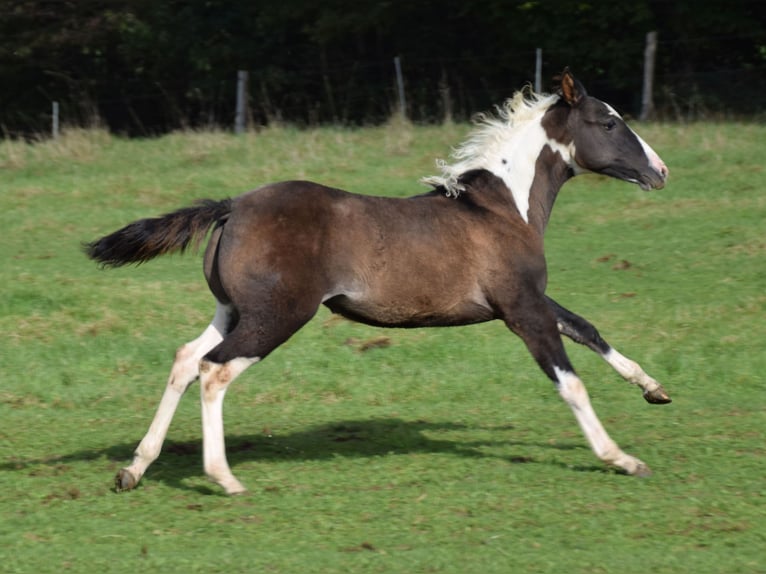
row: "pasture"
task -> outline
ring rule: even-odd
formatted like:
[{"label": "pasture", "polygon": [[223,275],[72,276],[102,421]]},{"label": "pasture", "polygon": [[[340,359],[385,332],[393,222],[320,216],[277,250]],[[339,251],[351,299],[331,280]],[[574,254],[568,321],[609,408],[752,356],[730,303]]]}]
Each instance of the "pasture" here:
[{"label": "pasture", "polygon": [[393,122],[386,126],[354,130],[273,128],[239,137],[222,133],[180,133],[144,141],[120,139],[98,130],[69,130],[58,140],[38,143],[0,142],[1,299],[0,328],[0,572],[414,572],[657,573],[766,572],[766,352],[765,126],[745,124],[640,125],[635,128],[666,161],[671,175],[666,189],[648,194],[629,184],[590,175],[569,181],[560,195],[546,237],[551,296],[594,323],[606,339],[664,385],[675,402],[665,406],[650,405],[592,352],[567,342],[570,357],[589,390],[595,410],[614,439],[653,468],[650,479],[628,477],[604,468],[593,456],[571,414],[519,340],[498,323],[451,329],[385,330],[352,324],[323,310],[305,329],[233,383],[224,407],[229,462],[250,493],[231,499],[205,480],[202,469],[198,386],[192,386],[177,412],[162,454],[134,492],[114,494],[112,476],[127,463],[153,416],[177,346],[201,333],[215,309],[202,276],[200,255],[170,256],[138,267],[101,271],[80,252],[80,245],[137,218],[161,214],[200,198],[232,196],[272,180],[305,178],[363,193],[407,196],[427,190],[416,181],[435,172],[434,161],[463,139],[468,126],[423,127]]}]

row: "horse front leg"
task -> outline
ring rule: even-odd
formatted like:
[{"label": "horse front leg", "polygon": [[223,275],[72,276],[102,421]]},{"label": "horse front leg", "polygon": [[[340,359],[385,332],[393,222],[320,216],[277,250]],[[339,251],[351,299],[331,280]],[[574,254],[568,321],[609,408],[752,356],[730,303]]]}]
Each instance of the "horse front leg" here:
[{"label": "horse front leg", "polygon": [[564,308],[551,298],[546,296],[546,300],[556,316],[557,325],[559,332],[579,344],[585,345],[598,354],[621,376],[630,383],[639,386],[642,390],[644,399],[651,404],[666,404],[672,401],[665,389],[653,378],[646,373],[638,363],[624,356],[603,339],[596,328],[584,318]]},{"label": "horse front leg", "polygon": [[618,445],[609,436],[593,409],[585,386],[574,370],[567,356],[551,309],[540,299],[537,305],[524,305],[525,313],[521,320],[506,320],[507,326],[523,339],[539,366],[554,383],[562,398],[570,407],[582,431],[596,456],[605,463],[618,468],[631,475],[646,476],[651,474],[649,467],[639,459],[622,451]]},{"label": "horse front leg", "polygon": [[559,367],[554,367],[555,376],[554,380],[562,397],[572,410],[593,451],[601,460],[610,465],[620,468],[628,474],[643,477],[651,475],[651,471],[647,465],[639,459],[622,451],[618,446],[608,435],[592,408],[587,391],[583,383],[573,370]]}]

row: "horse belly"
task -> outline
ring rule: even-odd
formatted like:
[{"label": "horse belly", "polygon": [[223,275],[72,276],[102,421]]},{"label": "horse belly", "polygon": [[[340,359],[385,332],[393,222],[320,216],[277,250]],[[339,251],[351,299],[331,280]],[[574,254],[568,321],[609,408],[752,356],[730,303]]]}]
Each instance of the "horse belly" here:
[{"label": "horse belly", "polygon": [[391,327],[419,327],[464,325],[490,320],[495,317],[485,300],[481,297],[470,297],[449,301],[438,295],[420,294],[394,298],[364,296],[356,295],[339,295],[330,298],[323,302],[331,311],[352,320],[374,326]]}]

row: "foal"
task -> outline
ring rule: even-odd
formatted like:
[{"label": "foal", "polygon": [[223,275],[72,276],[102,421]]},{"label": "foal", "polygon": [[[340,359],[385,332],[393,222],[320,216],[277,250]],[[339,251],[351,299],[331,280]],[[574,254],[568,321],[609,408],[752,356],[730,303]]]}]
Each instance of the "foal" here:
[{"label": "foal", "polygon": [[107,267],[138,263],[199,243],[213,227],[204,258],[204,274],[218,305],[211,323],[198,338],[179,348],[158,410],[132,462],[115,477],[117,490],[133,489],[158,455],[181,396],[198,377],[201,383],[204,471],[230,495],[246,491],[230,470],[225,454],[222,406],[226,389],[237,376],[283,343],[313,317],[321,304],[350,319],[383,327],[455,326],[500,319],[525,342],[531,354],[570,407],[596,455],[606,463],[636,476],[650,473],[644,462],[623,452],[608,435],[593,410],[586,391],[566,355],[561,334],[598,352],[624,379],[640,387],[648,403],[671,402],[664,389],[637,364],[611,347],[588,321],[567,310],[545,295],[547,277],[542,238],[558,191],[567,180],[580,173],[595,172],[638,184],[645,190],[662,188],[669,172],[659,156],[633,132],[610,106],[590,96],[567,69],[562,75],[557,95],[517,94],[494,116],[482,116],[472,137],[454,152],[455,164],[441,163],[441,175],[423,180],[435,187],[431,192],[405,199],[362,196],[304,181],[290,181],[268,185],[233,199],[208,200],[157,218],[139,220],[86,246],[87,255]]}]

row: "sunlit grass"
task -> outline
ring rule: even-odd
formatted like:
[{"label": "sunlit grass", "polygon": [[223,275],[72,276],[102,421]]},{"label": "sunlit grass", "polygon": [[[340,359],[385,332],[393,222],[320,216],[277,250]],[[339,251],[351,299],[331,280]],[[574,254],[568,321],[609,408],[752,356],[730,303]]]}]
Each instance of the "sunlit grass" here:
[{"label": "sunlit grass", "polygon": [[237,136],[223,132],[184,132],[146,140],[126,140],[99,130],[65,131],[59,141],[0,142],[1,326],[0,443],[0,547],[5,550],[1,570],[11,572],[243,571],[300,572],[762,572],[766,528],[763,469],[766,275],[764,252],[766,126],[741,124],[635,125],[671,168],[668,188],[647,194],[628,184],[586,175],[564,186],[548,232],[549,292],[563,304],[591,319],[614,346],[637,360],[666,386],[675,403],[652,408],[590,351],[567,344],[606,428],[625,449],[647,461],[656,474],[640,481],[605,470],[591,454],[572,417],[519,341],[496,323],[457,329],[379,330],[339,320],[324,310],[288,343],[237,381],[226,397],[226,426],[230,463],[251,494],[230,500],[202,477],[197,388],[193,387],[179,408],[164,452],[135,492],[111,493],[111,476],[127,461],[153,416],[176,347],[199,334],[214,312],[197,256],[170,257],[135,268],[101,271],[81,254],[79,245],[134,219],[168,211],[199,198],[233,196],[270,181],[303,177],[360,192],[402,196],[425,191],[418,181],[466,135],[467,125],[417,126],[393,120],[386,125],[361,129],[279,127]]}]

